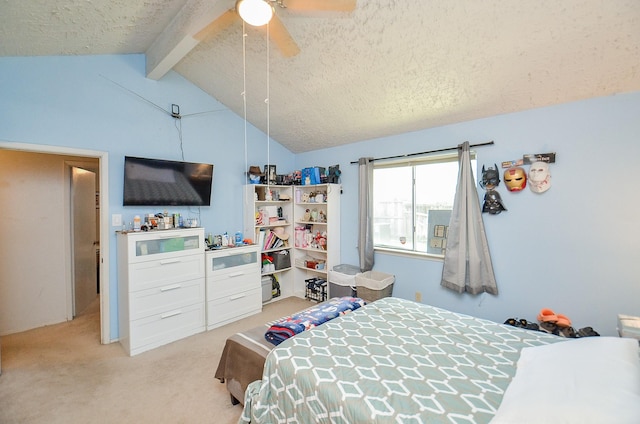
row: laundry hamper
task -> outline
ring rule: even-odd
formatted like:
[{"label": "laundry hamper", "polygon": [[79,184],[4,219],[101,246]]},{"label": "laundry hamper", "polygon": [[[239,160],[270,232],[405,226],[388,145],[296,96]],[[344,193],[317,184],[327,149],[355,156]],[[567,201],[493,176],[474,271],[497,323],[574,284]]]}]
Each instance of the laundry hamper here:
[{"label": "laundry hamper", "polygon": [[360,268],[357,266],[345,264],[341,264],[333,267],[333,269],[328,271],[329,287],[329,298],[350,296],[356,296],[355,277],[360,272]]},{"label": "laundry hamper", "polygon": [[386,297],[392,296],[394,281],[395,283],[395,277],[394,275],[378,271],[365,271],[367,272],[356,274],[355,279],[357,296],[368,303]]}]

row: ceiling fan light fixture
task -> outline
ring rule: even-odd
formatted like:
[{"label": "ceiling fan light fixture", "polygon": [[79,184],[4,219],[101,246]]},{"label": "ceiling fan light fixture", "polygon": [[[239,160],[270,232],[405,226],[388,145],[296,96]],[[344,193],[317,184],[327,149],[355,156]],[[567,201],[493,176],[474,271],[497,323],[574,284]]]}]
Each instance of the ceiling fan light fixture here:
[{"label": "ceiling fan light fixture", "polygon": [[240,16],[247,24],[258,27],[267,24],[272,18],[274,13],[273,8],[270,4],[263,0],[238,0],[236,3],[236,10]]}]

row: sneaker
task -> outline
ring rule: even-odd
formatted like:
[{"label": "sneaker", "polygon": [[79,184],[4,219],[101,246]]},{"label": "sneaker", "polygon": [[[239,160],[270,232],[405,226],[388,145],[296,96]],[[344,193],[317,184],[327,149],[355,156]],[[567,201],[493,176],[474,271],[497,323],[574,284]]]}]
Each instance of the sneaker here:
[{"label": "sneaker", "polygon": [[558,330],[559,335],[563,337],[570,338],[576,338],[577,336],[576,332],[575,332],[574,328],[569,326],[570,327],[559,327]]},{"label": "sneaker", "polygon": [[515,326],[513,327],[518,327],[518,320],[514,318],[509,318],[503,323],[506,325]]},{"label": "sneaker", "polygon": [[578,336],[580,337],[584,337],[601,336],[591,327],[585,327],[583,328],[578,330]]},{"label": "sneaker", "polygon": [[552,322],[548,321],[546,322],[542,321],[544,322],[540,322],[539,329],[550,334],[559,335],[558,328],[556,324]]}]

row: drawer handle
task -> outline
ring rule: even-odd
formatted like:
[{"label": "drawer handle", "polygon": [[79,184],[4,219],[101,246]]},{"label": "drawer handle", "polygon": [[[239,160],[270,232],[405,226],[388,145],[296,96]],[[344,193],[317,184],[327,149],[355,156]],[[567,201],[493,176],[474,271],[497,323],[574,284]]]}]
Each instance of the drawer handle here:
[{"label": "drawer handle", "polygon": [[235,272],[237,273],[233,273],[229,274],[229,277],[236,277],[241,276],[245,274],[244,272]]},{"label": "drawer handle", "polygon": [[183,312],[181,310],[178,310],[174,311],[161,315],[161,319],[164,319],[169,318],[178,315],[179,315]]},{"label": "drawer handle", "polygon": [[176,284],[172,286],[166,286],[161,288],[160,291],[162,292],[169,291],[181,288],[182,287],[181,284]]},{"label": "drawer handle", "polygon": [[231,301],[243,298],[244,297],[246,297],[246,294],[242,294],[238,295],[232,296],[230,298]]},{"label": "drawer handle", "polygon": [[182,261],[179,259],[167,259],[169,260],[164,260],[160,261],[161,266],[162,265],[166,265],[169,264],[178,263]]}]

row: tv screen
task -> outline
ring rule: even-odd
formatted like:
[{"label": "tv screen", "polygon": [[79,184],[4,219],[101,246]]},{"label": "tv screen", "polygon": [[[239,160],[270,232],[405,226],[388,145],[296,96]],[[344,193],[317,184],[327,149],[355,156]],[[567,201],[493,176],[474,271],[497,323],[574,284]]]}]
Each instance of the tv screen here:
[{"label": "tv screen", "polygon": [[209,206],[210,204],[213,175],[213,164],[207,164],[134,157],[125,156],[124,171],[124,187],[123,206]]}]

